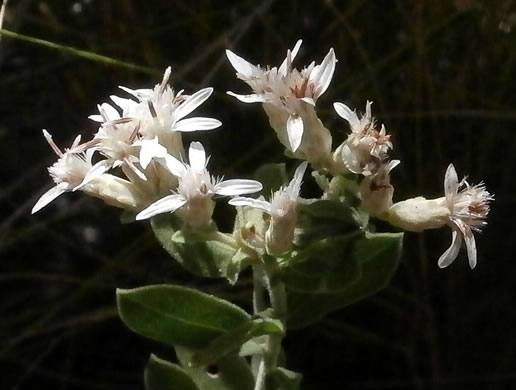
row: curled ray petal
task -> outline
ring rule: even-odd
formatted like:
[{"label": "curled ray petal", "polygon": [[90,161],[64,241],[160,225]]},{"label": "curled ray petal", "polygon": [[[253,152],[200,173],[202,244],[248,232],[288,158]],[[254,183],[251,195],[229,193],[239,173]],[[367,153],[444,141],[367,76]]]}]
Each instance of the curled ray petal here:
[{"label": "curled ray petal", "polygon": [[165,158],[167,152],[166,148],[159,144],[157,136],[150,140],[144,140],[140,141],[140,146],[141,144],[139,159],[141,165],[143,169],[146,169],[153,157],[154,158]]},{"label": "curled ray petal", "polygon": [[470,226],[465,225],[466,230],[466,234],[464,235],[464,239],[466,246],[469,264],[471,269],[474,269],[477,263],[477,255],[476,244],[473,232],[472,231],[469,227]]},{"label": "curled ray petal", "polygon": [[123,98],[115,95],[111,95],[110,98],[117,106],[123,110],[123,114],[137,106],[138,103],[133,100],[134,99]]},{"label": "curled ray petal", "polygon": [[370,122],[372,118],[372,115],[371,106],[373,102],[371,101],[367,101],[366,104],[366,111],[365,116]]},{"label": "curled ray petal", "polygon": [[205,150],[203,146],[200,142],[191,142],[189,149],[189,162],[192,169],[199,172],[206,168],[206,155]]},{"label": "curled ray petal", "polygon": [[[106,117],[107,120],[111,120],[120,119],[121,117],[118,111],[111,105],[107,103],[103,103],[99,106],[103,111],[105,113]],[[102,110],[101,113],[102,115]]]},{"label": "curled ray petal", "polygon": [[313,98],[308,97],[304,97],[300,99],[302,101],[313,106],[315,106],[315,102]]},{"label": "curled ray petal", "polygon": [[291,181],[289,184],[289,186],[295,196],[298,196],[299,194],[302,183],[303,177],[307,168],[309,162],[305,161],[304,161],[296,168],[295,172]]},{"label": "curled ray petal", "polygon": [[79,190],[88,184],[93,180],[97,178],[112,168],[114,164],[113,161],[107,160],[101,160],[92,166],[80,184],[73,188],[73,191]]},{"label": "curled ray petal", "polygon": [[53,140],[53,138],[51,134],[45,129],[42,129],[42,132],[44,137],[47,142],[58,156],[61,157],[63,156],[63,153],[56,144]]},{"label": "curled ray petal", "polygon": [[293,49],[289,53],[280,66],[278,70],[278,73],[282,75],[286,75],[289,67],[294,60],[302,44],[302,40],[300,38],[296,43]]},{"label": "curled ray petal", "polygon": [[227,91],[227,94],[236,98],[240,101],[244,103],[262,103],[267,102],[267,98],[262,94],[254,94],[242,95],[234,93],[230,91]]},{"label": "curled ray petal", "polygon": [[147,181],[147,177],[145,175],[134,163],[132,159],[128,158],[124,158],[123,161],[129,168],[129,169],[137,175],[141,180],[146,181]]},{"label": "curled ray petal", "polygon": [[335,110],[339,116],[348,121],[351,127],[352,131],[358,131],[360,128],[360,121],[355,111],[353,111],[346,105],[342,103],[337,102],[333,104]]},{"label": "curled ray petal", "polygon": [[136,220],[140,220],[147,219],[156,215],[168,212],[173,212],[180,208],[186,203],[186,199],[181,195],[177,194],[173,194],[165,197],[153,203],[149,206],[136,215]]},{"label": "curled ray petal", "polygon": [[232,179],[230,180],[226,180],[219,183],[215,186],[215,193],[219,195],[226,196],[233,196],[237,195],[254,193],[262,190],[263,186],[260,182],[254,180],[242,179]]},{"label": "curled ray petal", "polygon": [[213,91],[213,88],[205,88],[198,91],[189,97],[177,108],[176,113],[176,118],[180,119],[191,113],[194,110],[202,104],[209,98]]},{"label": "curled ray petal", "polygon": [[310,80],[314,86],[314,99],[316,99],[322,95],[328,88],[333,76],[335,70],[336,62],[337,61],[335,55],[333,48],[331,48],[319,66],[316,66],[310,75]]},{"label": "curled ray petal", "polygon": [[162,165],[165,166],[166,169],[175,176],[178,177],[183,177],[186,173],[187,169],[183,163],[173,156],[169,154],[168,154],[163,158],[165,159],[160,159],[156,160]]},{"label": "curled ray petal", "polygon": [[453,198],[457,193],[459,185],[457,173],[453,165],[454,164],[449,164],[445,174],[444,186],[445,196],[448,199]]},{"label": "curled ray petal", "polygon": [[226,51],[226,55],[231,64],[236,71],[240,74],[247,78],[251,77],[255,73],[258,68],[254,65],[250,63],[246,60],[232,52],[231,50],[227,49]]},{"label": "curled ray petal", "polygon": [[70,190],[68,184],[63,182],[58,184],[58,185],[51,188],[42,195],[37,202],[33,207],[31,213],[33,214],[37,212],[57,198],[57,197],[66,192]]},{"label": "curled ray petal", "polygon": [[290,146],[292,151],[296,152],[300,145],[301,145],[304,127],[302,118],[298,115],[290,115],[287,121],[287,133]]},{"label": "curled ray petal", "polygon": [[399,160],[390,160],[385,167],[385,170],[388,175],[395,167],[399,165],[401,161]]},{"label": "curled ray petal", "polygon": [[223,124],[218,120],[213,118],[203,117],[192,117],[194,118],[183,119],[177,122],[174,127],[174,131],[187,132],[200,131],[211,130],[219,127]]},{"label": "curled ray petal", "polygon": [[100,122],[100,123],[104,122],[104,118],[100,115],[99,114],[96,114],[88,116],[88,120],[89,119],[96,122]]},{"label": "curled ray petal", "polygon": [[440,257],[438,261],[438,265],[440,268],[444,268],[450,265],[456,258],[460,250],[462,241],[462,235],[458,232],[456,228],[452,228],[452,241],[450,246]]},{"label": "curled ray petal", "polygon": [[262,200],[244,197],[236,197],[228,201],[229,205],[230,204],[237,207],[243,207],[245,206],[257,208],[262,210],[270,214],[271,210],[271,205],[269,202]]}]

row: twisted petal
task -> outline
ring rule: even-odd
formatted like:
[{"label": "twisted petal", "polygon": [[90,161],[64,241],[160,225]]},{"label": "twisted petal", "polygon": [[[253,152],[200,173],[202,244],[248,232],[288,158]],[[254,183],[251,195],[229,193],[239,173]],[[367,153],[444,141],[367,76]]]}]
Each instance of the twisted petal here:
[{"label": "twisted petal", "polygon": [[213,88],[205,88],[198,91],[192,95],[183,103],[177,108],[176,113],[176,119],[180,119],[184,117],[189,114],[203,103],[209,98],[213,91]]},{"label": "twisted petal", "polygon": [[79,190],[86,185],[106,172],[113,167],[113,161],[107,160],[101,160],[95,164],[91,167],[81,183],[77,186],[73,188],[73,191]]},{"label": "twisted petal", "polygon": [[149,218],[156,215],[168,212],[173,212],[180,208],[186,203],[186,199],[181,195],[177,194],[173,194],[165,197],[153,203],[145,209],[136,215],[136,220],[141,220]]},{"label": "twisted petal", "polygon": [[322,95],[328,88],[334,73],[336,63],[336,59],[335,54],[333,48],[331,48],[320,65],[316,66],[310,75],[310,80],[313,84],[315,86],[314,91],[314,99],[316,99]]},{"label": "twisted petal", "polygon": [[286,75],[288,70],[291,65],[291,63],[295,58],[300,48],[302,43],[303,42],[300,38],[296,43],[294,47],[291,52],[288,53],[286,58],[284,60],[280,66],[278,70],[278,73],[284,76]]},{"label": "twisted petal", "polygon": [[42,195],[32,209],[32,214],[37,212],[54,200],[59,196],[64,193],[70,190],[67,183],[63,182],[51,188]]},{"label": "twisted petal", "polygon": [[227,49],[226,51],[226,55],[231,64],[236,71],[240,74],[247,78],[251,77],[258,69],[256,66],[250,63],[246,60],[232,52],[231,50]]},{"label": "twisted petal", "polygon": [[215,193],[219,195],[226,196],[232,196],[244,194],[254,193],[260,191],[263,187],[261,183],[257,181],[253,180],[241,179],[234,179],[230,180],[226,180],[219,183],[215,186]]},{"label": "twisted petal", "polygon": [[308,164],[305,160],[304,162],[299,165],[296,169],[293,177],[290,183],[289,182],[289,187],[291,191],[292,194],[297,198],[299,194],[302,182],[302,180]]},{"label": "twisted petal", "polygon": [[453,164],[450,164],[447,169],[445,176],[444,185],[445,197],[448,199],[452,198],[457,194],[458,190],[458,176]]},{"label": "twisted petal", "polygon": [[440,257],[438,261],[438,265],[440,268],[444,268],[450,265],[456,258],[458,254],[461,247],[462,240],[462,236],[457,230],[457,229],[452,227],[452,242],[450,246]]},{"label": "twisted petal", "polygon": [[213,118],[201,117],[194,117],[192,118],[184,119],[177,122],[173,129],[176,131],[185,132],[202,131],[207,130],[211,130],[221,126],[223,124],[218,120]]},{"label": "twisted petal", "polygon": [[353,111],[347,106],[345,104],[336,102],[335,104],[334,102],[334,108],[338,115],[344,119],[348,121],[351,127],[352,131],[358,131],[360,128],[360,121],[358,117],[354,111]]},{"label": "twisted petal", "polygon": [[460,230],[463,236],[466,246],[469,264],[471,269],[472,269],[476,266],[477,260],[476,242],[472,231],[468,224],[466,224],[462,219],[458,219],[454,221]]},{"label": "twisted petal", "polygon": [[303,122],[302,118],[298,115],[290,115],[287,121],[287,133],[290,146],[291,150],[295,153],[301,144],[303,133],[304,125],[303,127]]},{"label": "twisted petal", "polygon": [[242,207],[247,206],[257,208],[262,210],[268,213],[269,215],[271,212],[271,204],[267,201],[250,198],[244,197],[235,197],[229,201],[229,205],[230,204],[237,207]]},{"label": "twisted petal", "polygon": [[236,98],[242,102],[247,103],[262,103],[267,102],[267,98],[262,94],[254,94],[242,95],[234,93],[230,91],[227,91],[227,94]]}]

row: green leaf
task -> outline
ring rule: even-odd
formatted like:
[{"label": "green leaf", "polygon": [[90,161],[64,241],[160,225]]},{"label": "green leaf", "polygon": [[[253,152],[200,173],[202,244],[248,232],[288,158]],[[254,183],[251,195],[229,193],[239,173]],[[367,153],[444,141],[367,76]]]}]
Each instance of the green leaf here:
[{"label": "green leaf", "polygon": [[328,313],[366,298],[387,286],[396,270],[400,261],[403,233],[379,233],[377,234],[369,234],[355,241],[352,251],[351,256],[360,266],[360,277],[346,288],[334,293],[325,292],[321,293],[313,292],[308,293],[290,289],[288,292],[289,314],[287,323],[289,328],[300,328],[308,325],[319,319]]},{"label": "green leaf", "polygon": [[117,295],[118,311],[123,322],[133,331],[148,338],[171,345],[177,344],[201,348],[206,346],[213,340],[228,331],[248,322],[251,318],[245,311],[225,300],[186,287],[170,285],[154,285],[128,290],[117,289]]},{"label": "green leaf", "polygon": [[145,370],[144,377],[145,386],[146,390],[200,390],[199,388],[186,372],[179,366],[170,362],[161,359],[152,354]]},{"label": "green leaf", "polygon": [[347,288],[354,283],[360,278],[361,268],[357,259],[351,255],[354,242],[364,234],[359,231],[355,232],[340,236],[333,237],[318,241],[308,247],[301,250],[290,260],[293,263],[287,267],[285,273],[285,279],[287,287],[290,291],[306,293],[337,293]]},{"label": "green leaf", "polygon": [[192,358],[196,351],[189,348],[175,346],[177,356],[183,368],[194,381],[201,390],[254,390],[254,378],[250,368],[246,360],[238,355],[229,355],[224,357],[209,367],[210,371],[209,373],[206,367],[199,367],[191,365]]},{"label": "green leaf", "polygon": [[182,221],[176,216],[172,214],[162,214],[151,219],[151,224],[156,237],[164,249],[186,269],[195,274],[204,277],[227,277],[227,269],[237,252],[235,248],[216,240],[210,239],[210,234],[216,230],[198,233],[191,231],[184,227]]},{"label": "green leaf", "polygon": [[308,204],[302,204],[298,205],[298,212],[299,216],[298,227],[294,241],[295,245],[299,247],[306,247],[319,240],[347,233],[354,232],[362,226],[356,220],[356,214],[354,210],[344,203],[338,200],[319,200]]},{"label": "green leaf", "polygon": [[287,183],[288,181],[285,165],[284,163],[275,164],[271,163],[269,164],[265,164],[257,169],[254,176],[256,180],[260,181],[264,187],[260,193],[268,200],[273,192],[279,190],[279,188]]},{"label": "green leaf", "polygon": [[216,362],[223,356],[238,352],[244,343],[253,338],[265,335],[276,334],[284,334],[284,329],[280,321],[272,319],[257,318],[243,324],[238,327],[227,332],[210,342],[207,348],[201,350],[194,354],[190,363],[195,366],[207,365]]},{"label": "green leaf", "polygon": [[267,381],[267,390],[299,390],[301,387],[302,375],[298,373],[285,369],[280,367],[268,374]]}]

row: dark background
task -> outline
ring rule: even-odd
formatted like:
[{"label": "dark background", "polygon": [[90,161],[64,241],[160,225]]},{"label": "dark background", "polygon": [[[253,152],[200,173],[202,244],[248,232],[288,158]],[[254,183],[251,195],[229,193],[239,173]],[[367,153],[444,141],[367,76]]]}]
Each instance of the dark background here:
[{"label": "dark background", "polygon": [[[226,89],[244,93],[249,89],[237,79],[223,52],[228,46],[253,63],[278,65],[298,38],[305,40],[296,62],[298,66],[322,59],[332,46],[339,60],[332,84],[319,103],[320,115],[337,140],[343,138],[347,128],[332,109],[332,103],[339,100],[362,111],[367,98],[374,101],[373,112],[393,136],[395,157],[403,161],[394,174],[395,200],[418,195],[441,196],[444,170],[453,161],[460,175],[469,174],[472,182],[483,180],[496,197],[485,233],[477,236],[479,259],[477,269],[470,271],[464,251],[453,265],[442,271],[436,266],[439,255],[448,247],[451,237],[449,229],[406,235],[402,264],[390,286],[374,297],[335,313],[311,327],[290,333],[285,341],[289,369],[303,371],[305,389],[347,388],[353,389],[516,389],[516,340],[514,239],[514,190],[516,98],[516,12],[511,1],[440,0],[430,1],[300,1],[296,0],[232,1],[106,0],[54,1],[10,0],[4,25],[9,30],[144,66],[149,72],[107,64],[4,36],[0,43],[0,210],[0,384],[3,389],[143,389],[142,372],[150,352],[166,352],[162,347],[128,331],[116,316],[114,289],[163,282],[181,283],[202,288],[244,305],[248,299],[248,283],[230,290],[224,282],[199,280],[184,272],[159,248],[146,223],[120,225],[119,211],[80,194],[66,194],[35,216],[29,214],[34,203],[51,184],[45,168],[56,159],[40,133],[46,127],[60,146],[68,146],[79,131],[88,140],[96,129],[86,117],[120,85],[138,88],[158,84],[165,66],[173,66],[172,82],[176,89],[185,88],[187,93],[211,85],[216,91],[199,112],[222,120],[223,128],[184,139],[200,139],[212,155],[212,172],[229,176],[250,174],[260,163],[287,161],[259,105],[243,105],[225,94]],[[219,205],[218,217],[229,210]]]}]

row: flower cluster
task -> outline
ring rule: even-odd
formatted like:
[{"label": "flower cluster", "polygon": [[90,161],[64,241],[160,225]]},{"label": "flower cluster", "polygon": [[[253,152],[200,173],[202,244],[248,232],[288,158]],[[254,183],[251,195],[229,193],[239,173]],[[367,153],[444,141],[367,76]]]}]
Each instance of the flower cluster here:
[{"label": "flower cluster", "polygon": [[[247,95],[229,94],[246,103],[261,103],[280,142],[286,147],[286,154],[309,161],[315,169],[332,176],[356,175],[360,181],[358,196],[361,200],[361,208],[373,216],[383,219],[406,230],[419,231],[448,225],[452,227],[453,235],[452,245],[437,262],[441,268],[449,265],[457,256],[463,237],[466,244],[470,266],[474,267],[476,263],[476,250],[472,231],[480,231],[485,222],[493,196],[486,190],[483,184],[471,187],[464,179],[459,183],[453,165],[448,168],[445,181],[445,197],[434,200],[418,197],[393,204],[394,189],[390,181],[391,171],[400,164],[400,160],[391,160],[389,154],[394,145],[384,125],[378,126],[371,109],[372,102],[367,100],[364,114],[360,115],[343,103],[334,103],[335,112],[348,122],[351,132],[344,141],[332,151],[332,135],[318,117],[315,110],[318,99],[328,88],[335,70],[336,58],[332,48],[318,66],[313,63],[299,71],[291,66],[300,48],[302,41],[298,41],[279,67],[263,67],[252,64],[229,50],[225,51],[236,72],[237,77],[247,83],[254,92]],[[273,225],[278,219],[277,215],[295,225],[295,217],[283,217],[293,214],[288,202],[280,202],[284,205],[280,214],[273,211],[278,199],[289,198],[289,194],[299,194],[290,188],[296,177],[288,187],[274,194],[270,203],[259,200],[244,198],[234,199],[229,203],[240,206],[249,206],[261,209],[272,216]],[[288,233],[281,234],[286,242],[294,233],[291,227]],[[291,247],[286,244],[273,251],[280,252]]]},{"label": "flower cluster", "polygon": [[[177,93],[167,84],[172,70],[167,67],[162,82],[153,89],[138,89],[120,88],[128,93],[129,97],[110,96],[113,103],[103,103],[98,106],[99,114],[91,115],[90,119],[101,124],[93,139],[83,144],[79,135],[70,148],[62,152],[56,145],[47,131],[43,131],[45,137],[59,158],[48,170],[56,185],[39,199],[31,212],[35,213],[65,192],[78,190],[102,199],[109,204],[137,213],[136,219],[145,219],[160,213],[169,212],[182,208],[185,221],[196,228],[209,224],[213,210],[212,197],[216,195],[240,195],[261,191],[262,185],[254,180],[236,179],[223,181],[213,178],[206,169],[207,160],[203,146],[198,142],[193,142],[189,149],[189,165],[183,162],[185,155],[181,133],[215,129],[222,123],[214,118],[186,117],[207,100],[213,92],[212,88],[205,88],[191,95],[185,95],[182,90]],[[94,155],[101,159],[96,164],[91,163]],[[119,168],[121,175],[112,174],[114,168]]]},{"label": "flower cluster", "polygon": [[[35,213],[66,191],[81,191],[104,200],[109,204],[134,212],[136,220],[146,219],[162,213],[177,212],[190,227],[200,230],[211,223],[215,196],[229,196],[231,206],[258,210],[262,215],[263,235],[252,241],[271,256],[283,256],[294,248],[302,179],[309,163],[328,184],[338,177],[354,177],[359,184],[355,190],[361,209],[369,214],[409,231],[421,231],[449,225],[452,229],[452,244],[439,260],[439,267],[446,267],[457,257],[462,241],[466,244],[470,267],[476,266],[476,250],[473,231],[479,231],[485,225],[492,196],[482,183],[471,187],[466,180],[459,181],[453,165],[449,166],[445,178],[445,196],[437,199],[418,197],[393,203],[394,188],[390,180],[391,171],[401,162],[390,158],[393,143],[383,124],[379,126],[372,114],[372,101],[366,101],[365,112],[361,115],[340,101],[333,104],[336,113],[348,123],[350,131],[345,140],[333,149],[331,133],[318,116],[316,109],[319,99],[329,87],[338,61],[332,48],[318,65],[314,62],[298,71],[292,64],[301,47],[300,39],[278,67],[254,65],[227,49],[226,54],[238,77],[252,88],[252,93],[243,95],[227,92],[244,103],[261,103],[271,125],[288,156],[305,161],[299,164],[290,183],[271,194],[270,199],[242,197],[260,191],[263,185],[255,180],[237,179],[226,180],[212,176],[207,169],[208,158],[201,142],[191,142],[187,157],[182,140],[182,132],[213,130],[222,124],[214,118],[190,116],[192,112],[207,100],[214,90],[205,88],[190,95],[175,91],[167,84],[172,71],[167,67],[161,82],[152,89],[132,89],[121,87],[127,97],[111,96],[111,103],[98,104],[98,113],[89,117],[99,124],[98,131],[89,142],[82,143],[79,135],[68,150],[61,151],[47,131],[43,131],[45,138],[58,156],[58,160],[48,170],[56,185],[45,193],[32,209]],[[330,190],[321,184],[322,199],[331,199]],[[236,232],[235,236],[246,236],[245,232]],[[347,201],[338,195],[338,201]]]}]

